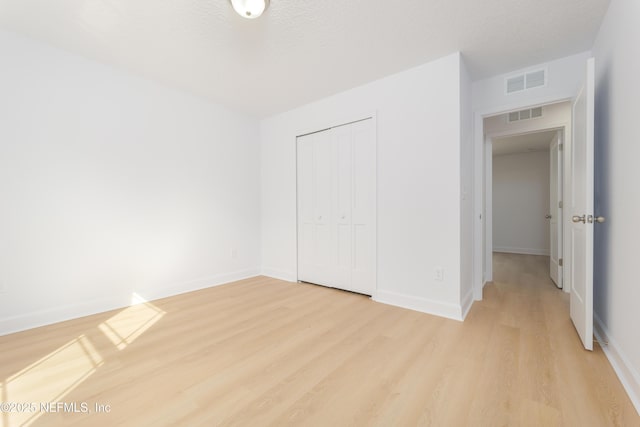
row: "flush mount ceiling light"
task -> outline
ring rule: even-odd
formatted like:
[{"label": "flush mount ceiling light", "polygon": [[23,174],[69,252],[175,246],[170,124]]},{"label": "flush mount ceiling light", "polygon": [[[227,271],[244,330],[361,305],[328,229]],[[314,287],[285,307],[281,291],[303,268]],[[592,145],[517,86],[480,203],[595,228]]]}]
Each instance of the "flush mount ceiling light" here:
[{"label": "flush mount ceiling light", "polygon": [[269,5],[270,1],[268,0],[230,0],[231,3],[235,11],[241,16],[248,19],[254,19],[260,17]]}]

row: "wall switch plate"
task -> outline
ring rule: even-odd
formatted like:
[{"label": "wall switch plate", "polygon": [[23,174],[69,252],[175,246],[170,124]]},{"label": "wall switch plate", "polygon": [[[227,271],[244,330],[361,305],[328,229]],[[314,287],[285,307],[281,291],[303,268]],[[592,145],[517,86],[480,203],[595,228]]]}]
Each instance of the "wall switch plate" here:
[{"label": "wall switch plate", "polygon": [[434,279],[437,281],[443,281],[444,279],[444,269],[439,267],[435,269]]},{"label": "wall switch plate", "polygon": [[237,249],[232,249],[231,252],[231,257],[232,259],[236,259],[238,257],[238,253]]}]

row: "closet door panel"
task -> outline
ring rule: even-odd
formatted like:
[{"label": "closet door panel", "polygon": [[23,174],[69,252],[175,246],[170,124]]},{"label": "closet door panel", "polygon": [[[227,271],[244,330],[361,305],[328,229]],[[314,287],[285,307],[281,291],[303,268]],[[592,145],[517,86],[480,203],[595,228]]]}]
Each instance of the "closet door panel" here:
[{"label": "closet door panel", "polygon": [[376,159],[375,132],[371,119],[352,124],[353,176],[352,207],[353,243],[352,288],[357,291],[370,294],[375,290],[375,261],[376,251],[375,232],[376,220],[375,216],[376,208]]},{"label": "closet door panel", "polygon": [[332,217],[334,190],[334,177],[335,171],[331,130],[314,134],[315,138],[314,143],[314,192],[315,199],[314,204],[315,224],[314,267],[317,279],[316,283],[331,285],[335,272],[335,222]]},{"label": "closet door panel", "polygon": [[337,223],[336,270],[336,286],[345,289],[351,290],[351,271],[353,254],[352,249],[351,203],[352,197],[352,129],[348,125],[332,129],[336,146],[335,151],[336,158],[335,197],[336,201],[334,215]]},{"label": "closet door panel", "polygon": [[313,177],[314,170],[313,165],[313,161],[314,139],[313,135],[310,135],[297,138],[297,153],[298,217],[298,278],[301,280],[307,280],[314,275],[313,261],[314,253],[314,236],[315,230],[314,216]]}]

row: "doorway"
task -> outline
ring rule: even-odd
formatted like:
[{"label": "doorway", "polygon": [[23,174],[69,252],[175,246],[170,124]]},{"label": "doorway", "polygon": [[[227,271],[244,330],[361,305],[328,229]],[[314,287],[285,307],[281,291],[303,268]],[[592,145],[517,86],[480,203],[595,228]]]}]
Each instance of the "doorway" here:
[{"label": "doorway", "polygon": [[[593,350],[593,238],[594,224],[605,222],[605,218],[597,215],[594,211],[594,160],[595,62],[594,58],[588,58],[585,64],[583,78],[576,97],[571,99],[571,119],[557,126],[564,130],[564,149],[563,172],[564,180],[562,187],[566,200],[566,211],[563,231],[564,247],[564,255],[567,260],[562,276],[566,292],[570,293],[570,317],[586,350]],[[475,300],[482,300],[483,285],[492,279],[491,265],[487,262],[491,252],[487,250],[487,241],[491,240],[491,236],[487,232],[487,224],[492,224],[491,212],[487,216],[487,210],[491,206],[486,202],[487,183],[490,179],[486,163],[491,156],[487,154],[487,149],[492,140],[485,126],[484,120],[498,114],[504,114],[504,109],[495,111],[476,112],[475,117],[475,146],[476,151],[475,160],[475,211],[479,220],[474,227],[474,276],[473,290]],[[516,117],[516,107],[532,110],[541,106],[550,108],[565,100],[525,107],[517,104],[506,111]],[[530,111],[524,113],[525,118],[534,116]],[[522,118],[521,112],[517,111],[518,118]],[[574,134],[571,138],[572,126]]]},{"label": "doorway", "polygon": [[[481,219],[482,223],[482,261],[478,267],[482,280],[482,285],[493,280],[493,249],[503,252],[545,256],[549,256],[549,275],[556,286],[562,288],[565,275],[562,258],[562,242],[564,237],[562,199],[564,192],[564,173],[566,160],[563,155],[566,140],[571,141],[571,102],[561,102],[538,106],[532,106],[485,117],[481,123],[484,134]],[[500,193],[494,200],[494,155],[498,160]],[[494,202],[500,205],[500,212],[494,212]]]},{"label": "doorway", "polygon": [[[487,248],[493,253],[526,255],[543,259],[547,266],[547,275],[557,288],[562,288],[562,189],[562,153],[563,129],[546,129],[540,131],[521,134],[507,135],[490,139],[491,149],[491,211],[488,217],[492,217],[490,244]],[[495,255],[491,259],[495,263]]]}]

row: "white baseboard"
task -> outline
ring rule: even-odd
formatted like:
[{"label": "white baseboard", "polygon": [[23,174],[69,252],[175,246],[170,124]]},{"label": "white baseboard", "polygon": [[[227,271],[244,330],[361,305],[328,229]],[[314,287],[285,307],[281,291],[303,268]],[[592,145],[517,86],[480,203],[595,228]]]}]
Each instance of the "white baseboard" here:
[{"label": "white baseboard", "polygon": [[[93,300],[76,304],[61,306],[0,319],[0,336],[38,327],[127,307],[131,305],[132,294]],[[240,271],[222,274],[158,288],[136,289],[136,293],[149,301],[216,286],[260,275],[258,269],[248,269]]]},{"label": "white baseboard", "polygon": [[450,319],[461,321],[463,320],[462,309],[460,305],[440,302],[418,297],[411,296],[383,290],[377,290],[375,297],[371,297],[374,301],[413,310]]},{"label": "white baseboard", "polygon": [[519,254],[530,255],[534,255],[549,256],[550,254],[548,250],[540,249],[525,248],[505,247],[494,247],[492,252],[508,253]]},{"label": "white baseboard", "polygon": [[131,294],[128,297],[124,296],[91,300],[80,303],[55,307],[0,319],[0,336],[6,335],[34,328],[104,312],[120,308],[125,307],[131,303]]},{"label": "white baseboard", "polygon": [[636,410],[640,416],[640,375],[624,354],[616,341],[612,338],[604,324],[594,312],[594,333],[611,365],[616,373],[626,391]]},{"label": "white baseboard", "polygon": [[463,321],[466,317],[474,302],[473,293],[473,289],[470,289],[467,293],[462,299],[461,309],[462,309],[462,319]]},{"label": "white baseboard", "polygon": [[139,294],[149,301],[181,294],[217,286],[261,275],[259,269],[247,269],[239,271],[221,274],[189,281],[167,287],[156,289],[140,289]]},{"label": "white baseboard", "polygon": [[295,272],[292,272],[263,267],[260,273],[265,276],[281,280],[292,282],[297,282],[297,276]]}]

